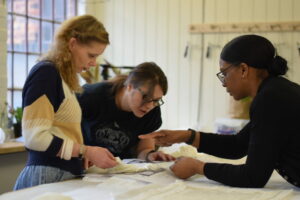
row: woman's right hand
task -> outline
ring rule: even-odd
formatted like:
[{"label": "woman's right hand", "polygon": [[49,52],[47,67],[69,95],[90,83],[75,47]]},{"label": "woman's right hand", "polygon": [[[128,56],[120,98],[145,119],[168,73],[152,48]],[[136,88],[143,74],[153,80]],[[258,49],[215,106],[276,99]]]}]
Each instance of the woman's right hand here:
[{"label": "woman's right hand", "polygon": [[139,135],[139,139],[153,139],[155,140],[155,144],[159,146],[169,146],[175,143],[177,143],[186,142],[189,138],[191,133],[189,132],[191,131],[183,130],[162,130],[158,131],[143,135]]},{"label": "woman's right hand", "polygon": [[117,165],[119,163],[117,163],[115,158],[111,152],[105,148],[100,147],[96,146],[86,146],[85,159],[85,168],[87,168],[89,164],[88,163],[90,162],[96,166],[100,168],[111,168]]}]

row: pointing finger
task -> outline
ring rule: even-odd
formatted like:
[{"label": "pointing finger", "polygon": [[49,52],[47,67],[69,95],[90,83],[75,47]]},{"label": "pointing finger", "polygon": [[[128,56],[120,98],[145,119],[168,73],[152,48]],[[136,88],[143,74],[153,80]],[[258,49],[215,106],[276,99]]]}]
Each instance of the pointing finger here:
[{"label": "pointing finger", "polygon": [[155,139],[159,137],[163,137],[166,135],[164,133],[158,132],[152,132],[152,133],[141,135],[139,135],[139,138],[142,139]]}]

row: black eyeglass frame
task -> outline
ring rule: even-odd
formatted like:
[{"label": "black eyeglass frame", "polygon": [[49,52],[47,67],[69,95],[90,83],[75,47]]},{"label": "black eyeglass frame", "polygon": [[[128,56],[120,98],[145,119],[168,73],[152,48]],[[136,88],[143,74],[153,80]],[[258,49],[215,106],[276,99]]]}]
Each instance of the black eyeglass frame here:
[{"label": "black eyeglass frame", "polygon": [[153,103],[155,107],[160,106],[161,106],[165,103],[164,102],[162,98],[156,100],[148,97],[149,95],[140,88],[138,86],[137,90],[142,94],[142,98],[143,100],[142,105],[146,104],[147,103],[153,102]]},{"label": "black eyeglass frame", "polygon": [[237,64],[230,64],[230,65],[226,67],[223,71],[221,71],[216,74],[217,77],[221,82],[223,85],[225,82],[226,74],[225,76],[224,72],[229,71],[227,70],[234,66],[237,66]]}]

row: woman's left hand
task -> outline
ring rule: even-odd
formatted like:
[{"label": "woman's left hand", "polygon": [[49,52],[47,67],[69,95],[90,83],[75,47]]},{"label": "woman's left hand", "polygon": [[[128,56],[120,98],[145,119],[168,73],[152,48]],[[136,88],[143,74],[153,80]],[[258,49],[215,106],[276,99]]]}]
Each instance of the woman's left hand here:
[{"label": "woman's left hand", "polygon": [[176,177],[183,179],[186,179],[196,174],[204,174],[204,167],[205,163],[199,160],[189,157],[179,157],[175,162],[170,168]]},{"label": "woman's left hand", "polygon": [[174,161],[176,158],[168,154],[166,154],[160,151],[155,151],[157,152],[153,152],[147,155],[147,160],[152,161]]}]

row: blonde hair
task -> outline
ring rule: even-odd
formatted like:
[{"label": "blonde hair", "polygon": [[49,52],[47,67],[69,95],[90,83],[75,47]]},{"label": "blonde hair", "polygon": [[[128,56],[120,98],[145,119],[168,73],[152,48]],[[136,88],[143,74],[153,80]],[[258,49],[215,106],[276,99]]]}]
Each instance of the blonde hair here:
[{"label": "blonde hair", "polygon": [[40,60],[45,60],[52,61],[56,66],[60,74],[71,90],[76,91],[80,91],[81,89],[75,66],[73,62],[71,53],[69,49],[69,40],[72,38],[76,38],[77,41],[83,44],[88,44],[93,41],[105,44],[109,44],[109,35],[106,30],[102,23],[100,22],[94,17],[90,15],[83,15],[71,18],[62,23],[60,27],[55,35],[55,39],[53,44],[50,50],[46,54],[42,56]]}]

